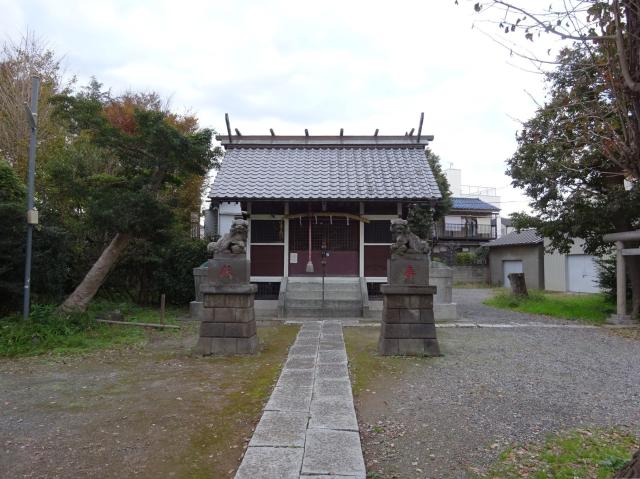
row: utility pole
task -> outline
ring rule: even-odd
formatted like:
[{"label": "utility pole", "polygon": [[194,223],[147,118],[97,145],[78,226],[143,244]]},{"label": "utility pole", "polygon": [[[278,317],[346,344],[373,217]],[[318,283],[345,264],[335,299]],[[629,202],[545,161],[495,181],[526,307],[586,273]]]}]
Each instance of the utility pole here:
[{"label": "utility pole", "polygon": [[37,76],[32,76],[31,95],[31,108],[25,103],[25,108],[31,129],[28,165],[28,183],[27,206],[27,239],[26,248],[25,271],[24,293],[23,302],[23,318],[28,320],[30,307],[30,285],[31,277],[32,245],[33,229],[34,225],[38,224],[38,214],[34,207],[34,193],[36,146],[37,122],[37,113],[40,85],[40,78]]}]

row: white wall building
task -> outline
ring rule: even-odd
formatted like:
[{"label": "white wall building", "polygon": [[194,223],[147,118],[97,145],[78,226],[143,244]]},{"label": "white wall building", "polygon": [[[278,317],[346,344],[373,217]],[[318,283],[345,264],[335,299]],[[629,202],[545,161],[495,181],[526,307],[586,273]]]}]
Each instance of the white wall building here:
[{"label": "white wall building", "polygon": [[204,227],[205,231],[205,236],[209,238],[217,235],[221,236],[229,232],[234,219],[242,216],[241,204],[238,202],[221,202],[216,206],[205,211],[205,223]]},{"label": "white wall building", "polygon": [[[586,293],[596,293],[602,291],[598,284],[598,275],[599,267],[596,261],[596,257],[585,253],[584,248],[584,241],[576,238],[568,254],[562,254],[556,251],[549,253],[545,252],[544,259],[544,265],[545,289],[549,291]],[[545,237],[544,242],[545,249],[549,246],[550,240]]]},{"label": "white wall building", "polygon": [[[474,186],[462,184],[462,173],[461,169],[454,168],[450,168],[444,171],[448,181],[453,198],[477,198],[500,209],[501,198],[497,193],[496,187],[478,186]],[[497,215],[496,220],[496,225],[497,237],[501,237],[502,231],[501,218]],[[461,222],[461,218],[452,216],[447,216],[444,222],[451,223]],[[491,225],[491,218],[483,218],[478,221],[487,222]]]}]

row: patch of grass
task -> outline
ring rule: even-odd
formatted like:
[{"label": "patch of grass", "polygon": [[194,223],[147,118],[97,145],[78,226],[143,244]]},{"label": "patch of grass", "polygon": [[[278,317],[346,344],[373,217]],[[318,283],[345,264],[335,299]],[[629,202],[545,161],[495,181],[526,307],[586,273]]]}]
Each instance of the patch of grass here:
[{"label": "patch of grass", "polygon": [[604,323],[607,317],[615,311],[615,306],[606,300],[605,296],[601,294],[573,294],[549,293],[530,289],[528,298],[519,298],[506,291],[498,290],[493,297],[485,300],[483,304],[503,309],[508,309],[520,312],[545,315],[570,320],[581,320],[599,324]]},{"label": "patch of grass", "polygon": [[193,479],[214,477],[218,478],[233,477],[242,449],[243,441],[251,438],[251,430],[259,418],[264,406],[270,395],[288,352],[288,348],[295,340],[299,327],[294,325],[259,327],[258,332],[262,348],[261,352],[255,356],[209,357],[204,360],[220,363],[220,367],[240,368],[243,374],[237,377],[229,377],[229,382],[220,386],[227,392],[224,397],[225,405],[222,409],[202,418],[202,428],[192,436],[189,457],[181,458],[182,470],[176,476]]},{"label": "patch of grass", "polygon": [[[55,305],[33,305],[29,319],[25,321],[18,315],[0,318],[0,357],[11,357],[42,354],[49,352],[57,354],[65,354],[132,345],[143,343],[147,337],[147,331],[141,328],[122,325],[112,325],[95,322],[96,317],[105,312],[119,310],[128,321],[156,323],[160,321],[158,309],[146,308],[125,303],[115,303],[100,301],[92,304],[86,312],[67,314],[57,312]],[[179,309],[171,308],[165,313],[165,323],[175,325]],[[163,334],[172,334],[176,330],[163,330]]]},{"label": "patch of grass", "polygon": [[509,448],[500,454],[497,463],[479,476],[485,478],[514,479],[524,477],[539,479],[562,479],[589,478],[606,479],[612,477],[617,470],[621,469],[640,445],[640,440],[635,436],[619,429],[578,429],[549,437],[543,444],[531,444]]},{"label": "patch of grass", "polygon": [[384,375],[396,375],[404,370],[410,361],[423,360],[423,358],[384,357],[379,355],[377,349],[377,344],[379,336],[379,328],[369,327],[347,327],[343,329],[346,349],[349,360],[353,394],[357,396],[368,388],[374,380]]}]

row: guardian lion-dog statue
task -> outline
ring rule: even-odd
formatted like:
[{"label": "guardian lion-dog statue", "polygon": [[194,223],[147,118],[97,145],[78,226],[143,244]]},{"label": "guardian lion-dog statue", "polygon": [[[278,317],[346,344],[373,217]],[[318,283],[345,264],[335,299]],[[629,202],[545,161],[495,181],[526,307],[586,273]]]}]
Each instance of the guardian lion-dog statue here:
[{"label": "guardian lion-dog statue", "polygon": [[390,228],[393,238],[393,243],[391,246],[391,251],[392,255],[397,255],[402,256],[406,254],[427,254],[429,250],[427,243],[409,230],[408,221],[399,218],[397,219],[392,219]]},{"label": "guardian lion-dog statue", "polygon": [[248,221],[241,219],[235,219],[233,222],[229,233],[225,234],[215,242],[208,243],[207,250],[209,254],[214,256],[220,254],[242,254],[246,253],[246,246],[248,231]]}]

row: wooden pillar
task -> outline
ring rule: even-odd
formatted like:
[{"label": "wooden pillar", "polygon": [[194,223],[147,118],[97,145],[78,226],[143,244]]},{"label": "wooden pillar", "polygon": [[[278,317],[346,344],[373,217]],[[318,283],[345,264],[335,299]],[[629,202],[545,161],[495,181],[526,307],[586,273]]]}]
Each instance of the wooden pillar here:
[{"label": "wooden pillar", "polygon": [[624,244],[622,241],[616,241],[616,271],[617,303],[617,314],[619,318],[621,318],[627,315],[626,306],[626,278],[625,259],[623,254]]},{"label": "wooden pillar", "polygon": [[[364,222],[360,220],[359,225],[359,275],[361,278],[364,277]],[[361,219],[364,215],[364,203],[360,201],[359,206],[359,212]]]},{"label": "wooden pillar", "polygon": [[283,276],[286,278],[289,274],[289,219],[285,216],[289,214],[289,202],[285,202],[284,206],[284,210],[285,218],[283,219],[284,223],[284,263]]},{"label": "wooden pillar", "polygon": [[248,226],[247,242],[246,249],[246,255],[249,260],[251,259],[251,217],[252,203],[247,201]]}]

